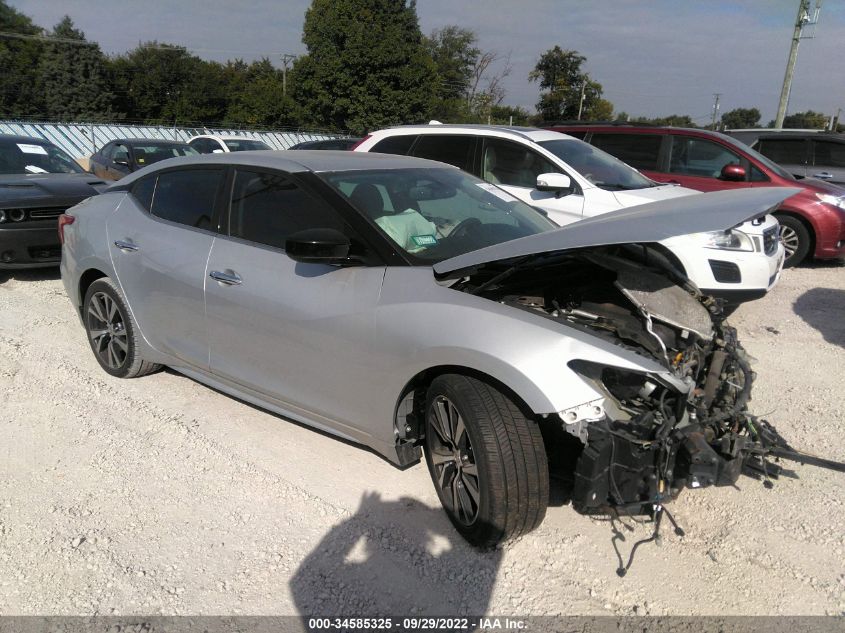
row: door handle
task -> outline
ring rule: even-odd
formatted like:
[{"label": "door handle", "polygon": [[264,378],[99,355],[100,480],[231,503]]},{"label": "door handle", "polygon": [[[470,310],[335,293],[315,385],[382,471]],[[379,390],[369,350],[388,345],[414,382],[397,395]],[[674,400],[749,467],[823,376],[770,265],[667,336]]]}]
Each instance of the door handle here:
[{"label": "door handle", "polygon": [[135,252],[139,250],[138,246],[132,243],[119,240],[115,240],[114,244],[117,248],[124,252]]},{"label": "door handle", "polygon": [[213,271],[208,274],[214,280],[226,285],[240,285],[242,282],[242,278],[235,273],[231,273],[231,274],[219,271]]},{"label": "door handle", "polygon": [[833,174],[825,171],[826,172],[822,172],[814,174],[813,173],[813,177],[816,178],[825,180],[829,180],[833,178]]}]

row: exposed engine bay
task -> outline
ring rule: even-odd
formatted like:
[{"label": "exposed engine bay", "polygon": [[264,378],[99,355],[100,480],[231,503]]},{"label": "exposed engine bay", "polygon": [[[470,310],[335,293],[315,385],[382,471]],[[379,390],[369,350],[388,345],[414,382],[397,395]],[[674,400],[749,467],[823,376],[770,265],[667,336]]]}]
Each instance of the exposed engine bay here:
[{"label": "exposed engine bay", "polygon": [[660,252],[643,245],[626,245],[536,256],[495,271],[487,271],[487,278],[464,279],[462,290],[557,321],[566,327],[583,331],[657,361],[668,371],[647,374],[596,364],[587,359],[570,362],[570,368],[605,397],[559,413],[551,422],[580,441],[580,450],[566,467],[573,468],[571,498],[574,508],[583,513],[655,514],[685,488],[732,485],[742,473],[766,481],[790,473],[765,459],[774,455],[842,471],[844,465],[794,452],[768,423],[755,417],[747,409],[755,376],[750,359],[737,339],[736,331],[725,322],[721,302],[699,292]]}]

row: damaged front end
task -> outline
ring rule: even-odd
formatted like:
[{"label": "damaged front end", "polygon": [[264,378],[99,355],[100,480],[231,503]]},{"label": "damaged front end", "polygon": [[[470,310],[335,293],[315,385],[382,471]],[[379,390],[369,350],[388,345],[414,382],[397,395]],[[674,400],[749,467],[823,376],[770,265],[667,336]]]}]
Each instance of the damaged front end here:
[{"label": "damaged front end", "polygon": [[657,361],[664,370],[646,373],[596,363],[585,357],[569,361],[569,368],[601,397],[560,412],[545,421],[579,440],[581,449],[569,460],[572,506],[585,513],[653,514],[685,488],[733,485],[743,473],[768,480],[783,472],[765,459],[778,448],[788,448],[771,426],[751,415],[747,408],[755,375],[734,329],[723,320],[720,302],[701,294],[688,280],[674,271],[660,252],[642,244],[587,249],[527,260],[472,287],[462,289],[523,310],[529,310]]}]

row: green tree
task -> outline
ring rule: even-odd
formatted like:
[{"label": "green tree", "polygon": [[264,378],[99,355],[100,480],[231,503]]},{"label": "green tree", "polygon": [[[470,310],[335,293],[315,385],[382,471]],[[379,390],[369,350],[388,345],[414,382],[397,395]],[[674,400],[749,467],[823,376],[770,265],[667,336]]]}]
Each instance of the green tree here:
[{"label": "green tree", "polygon": [[226,113],[229,97],[225,80],[227,76],[225,67],[215,62],[208,62],[188,53],[184,47],[150,42],[112,60],[111,73],[116,96],[117,109],[125,113],[127,118],[152,123],[205,123],[222,121]]},{"label": "green tree", "polygon": [[664,126],[679,127],[694,128],[698,127],[689,115],[682,115],[672,114],[667,116],[650,118],[641,116],[627,119],[634,124],[659,125]]},{"label": "green tree", "polygon": [[289,94],[285,93],[282,71],[275,68],[269,59],[265,58],[248,66],[241,61],[227,65],[226,70],[234,75],[227,81],[231,97],[225,121],[231,125],[281,127],[299,126],[300,116],[298,107]]},{"label": "green tree", "polygon": [[541,92],[536,108],[541,119],[546,121],[576,119],[581,110],[581,120],[602,120],[612,117],[613,104],[602,98],[602,85],[592,80],[580,69],[587,58],[572,50],[563,50],[558,45],[542,54],[534,68],[529,74],[529,81],[538,81]]},{"label": "green tree", "polygon": [[309,53],[295,61],[291,81],[295,97],[309,118],[309,123],[358,133],[392,124],[425,121],[436,95],[436,71],[434,63],[423,44],[414,1],[398,0],[314,0],[305,15],[303,39]]},{"label": "green tree", "polygon": [[34,24],[29,17],[9,6],[5,0],[0,0],[0,32],[17,34],[22,37],[4,36],[0,38],[0,93],[0,116],[14,118],[33,116],[43,116],[41,95],[38,89],[38,70],[42,47],[41,42],[36,38],[42,34],[42,30]]},{"label": "green tree", "polygon": [[761,116],[760,111],[756,108],[737,108],[722,114],[721,120],[723,129],[733,129],[754,128],[759,127],[759,123]]},{"label": "green tree", "polygon": [[527,110],[518,106],[496,105],[491,107],[491,123],[499,125],[508,125],[510,124],[524,126],[532,124],[531,113]]},{"label": "green tree", "polygon": [[101,118],[111,115],[113,96],[109,88],[105,57],[97,44],[87,42],[83,33],[75,28],[70,17],[66,15],[49,35],[51,41],[45,44],[40,61],[40,82],[46,117],[63,120]]},{"label": "green tree", "polygon": [[465,120],[468,114],[467,95],[472,84],[474,69],[482,52],[477,46],[477,36],[472,30],[450,25],[435,31],[428,37],[423,37],[423,42],[428,53],[434,62],[437,74],[435,91],[436,99],[430,115],[435,119],[452,122]]},{"label": "green tree", "polygon": [[[800,129],[826,129],[830,120],[825,114],[809,110],[808,111],[791,114],[784,117],[783,128]],[[774,121],[770,121],[769,127],[774,127]]]}]

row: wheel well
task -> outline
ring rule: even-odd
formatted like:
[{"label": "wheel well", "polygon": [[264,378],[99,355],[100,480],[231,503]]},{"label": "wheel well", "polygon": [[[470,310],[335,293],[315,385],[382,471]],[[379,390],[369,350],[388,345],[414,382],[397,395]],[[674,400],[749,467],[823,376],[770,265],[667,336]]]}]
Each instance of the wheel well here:
[{"label": "wheel well", "polygon": [[798,213],[787,209],[778,209],[773,215],[777,218],[783,216],[787,216],[801,222],[807,230],[810,238],[810,244],[808,252],[808,258],[812,258],[815,252],[816,242],[816,234],[813,225],[805,217]]},{"label": "wheel well", "polygon": [[82,305],[86,293],[91,284],[96,280],[107,276],[105,273],[97,269],[89,269],[84,272],[80,278],[79,287],[79,304],[78,308],[81,312]]},{"label": "wheel well", "polygon": [[[465,366],[445,365],[429,368],[420,372],[407,383],[396,403],[394,421],[399,438],[405,441],[417,443],[424,437],[424,417],[426,394],[428,387],[436,377],[446,374],[457,374],[471,377],[489,384],[503,393],[517,406],[526,417],[533,419],[537,416],[520,396],[504,383],[485,373]],[[408,399],[412,399],[405,408],[403,405]],[[410,431],[406,430],[409,425]]]}]

